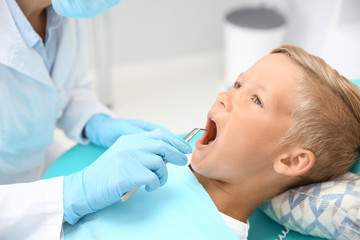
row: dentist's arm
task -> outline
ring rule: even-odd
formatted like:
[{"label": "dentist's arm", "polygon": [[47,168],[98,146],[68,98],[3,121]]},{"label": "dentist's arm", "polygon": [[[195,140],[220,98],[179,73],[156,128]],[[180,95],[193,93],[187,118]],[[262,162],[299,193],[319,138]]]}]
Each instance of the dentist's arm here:
[{"label": "dentist's arm", "polygon": [[187,162],[187,158],[184,154],[191,153],[191,147],[183,140],[175,135],[158,130],[131,135],[121,136],[112,146],[91,165],[83,170],[74,174],[64,177],[64,185],[63,189],[64,193],[64,218],[68,223],[73,224],[86,215],[94,212],[113,204],[121,199],[124,194],[130,190],[138,186],[145,185],[146,191],[153,191],[164,184],[167,179],[167,169],[164,161],[178,165],[185,165]]}]

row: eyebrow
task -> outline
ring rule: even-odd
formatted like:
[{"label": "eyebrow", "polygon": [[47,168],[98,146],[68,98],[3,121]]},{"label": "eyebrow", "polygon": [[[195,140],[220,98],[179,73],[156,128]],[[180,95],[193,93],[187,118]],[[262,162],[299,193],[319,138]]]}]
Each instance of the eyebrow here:
[{"label": "eyebrow", "polygon": [[240,73],[238,77],[240,79],[244,79],[244,73]]},{"label": "eyebrow", "polygon": [[256,89],[259,89],[264,92],[267,92],[266,86],[265,88],[263,85],[260,85],[256,83],[254,83]]},{"label": "eyebrow", "polygon": [[[266,87],[263,86],[256,83],[254,83],[255,87],[255,89],[259,89],[264,92],[268,92],[267,91]],[[240,80],[245,81],[245,74],[243,73],[241,73],[238,77]]]}]

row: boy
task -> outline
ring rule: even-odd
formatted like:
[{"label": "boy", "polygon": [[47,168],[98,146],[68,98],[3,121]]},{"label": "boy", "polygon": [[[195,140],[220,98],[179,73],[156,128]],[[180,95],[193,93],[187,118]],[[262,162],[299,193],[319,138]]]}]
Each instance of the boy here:
[{"label": "boy", "polygon": [[[119,203],[106,210],[87,217],[78,225],[66,226],[64,235],[71,239],[85,234],[89,237],[95,237],[97,232],[103,236],[121,235],[135,238],[162,239],[230,239],[228,230],[232,229],[238,239],[246,239],[248,228],[247,221],[250,215],[265,201],[293,187],[327,180],[345,174],[357,160],[360,141],[360,93],[356,86],[340,75],[321,59],[309,54],[299,47],[284,45],[263,58],[247,71],[240,74],[231,91],[220,93],[209,112],[205,131],[197,142],[191,160],[190,170],[170,170],[175,182],[170,181],[162,190],[151,194],[140,193],[133,196],[129,203]],[[188,188],[199,186],[207,193],[208,199],[204,199],[200,189],[188,192]],[[182,220],[182,232],[173,225],[174,218]],[[229,228],[224,228],[218,221],[222,216],[214,212],[220,212]],[[197,177],[190,185],[183,177],[188,175]],[[158,216],[167,221],[157,224]],[[164,199],[160,206],[154,198]],[[128,222],[126,228],[122,228],[122,221]],[[183,199],[185,194],[190,200]],[[148,208],[156,210],[148,212]],[[121,143],[121,137],[116,144]],[[141,207],[144,211],[138,212]]]}]

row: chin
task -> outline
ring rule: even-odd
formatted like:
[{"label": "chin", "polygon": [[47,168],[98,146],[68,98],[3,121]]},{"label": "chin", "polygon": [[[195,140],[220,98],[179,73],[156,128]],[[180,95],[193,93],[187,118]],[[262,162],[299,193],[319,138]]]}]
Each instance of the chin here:
[{"label": "chin", "polygon": [[215,157],[200,150],[195,149],[192,154],[191,158],[191,162],[190,165],[193,170],[194,171],[199,174],[205,176],[211,171],[218,168],[218,163],[219,162],[215,161]]},{"label": "chin", "polygon": [[199,169],[202,164],[203,160],[205,160],[205,158],[200,156],[203,155],[196,149],[195,148],[191,156],[191,158],[190,165],[193,170],[198,173],[200,173],[199,170]]}]

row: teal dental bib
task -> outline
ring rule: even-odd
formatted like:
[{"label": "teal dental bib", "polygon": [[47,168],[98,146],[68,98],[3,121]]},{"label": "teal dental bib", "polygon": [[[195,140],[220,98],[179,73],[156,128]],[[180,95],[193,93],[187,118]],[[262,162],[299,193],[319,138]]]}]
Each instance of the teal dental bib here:
[{"label": "teal dental bib", "polygon": [[218,210],[205,190],[188,167],[180,167],[168,164],[169,177],[167,182],[164,186],[153,192],[146,192],[142,186],[134,195],[125,202],[119,202],[111,206],[93,214],[84,217],[74,226],[65,223],[63,227],[65,240],[80,239],[145,239],[149,240],[170,239],[174,240],[193,239],[203,239],[212,240],[225,239],[229,240],[237,238],[234,232],[227,226]]}]

